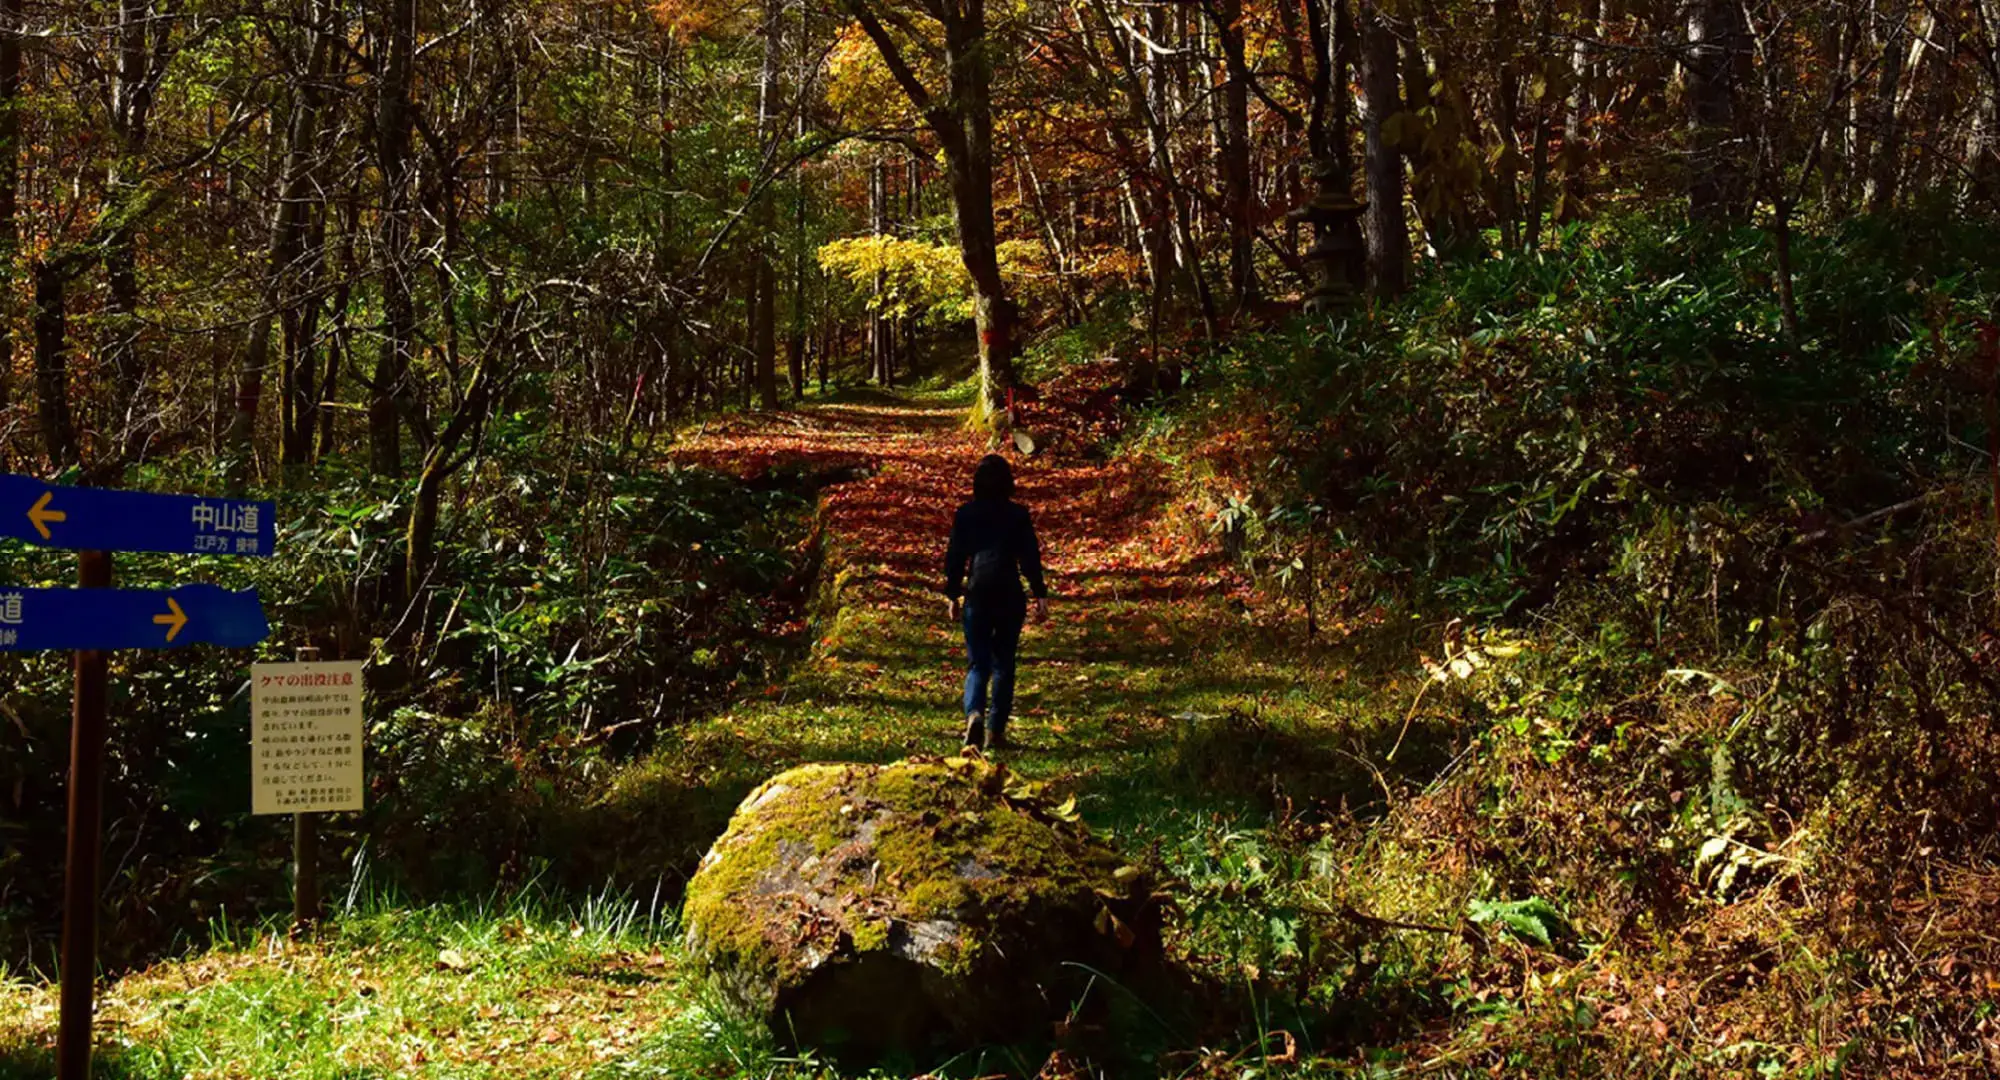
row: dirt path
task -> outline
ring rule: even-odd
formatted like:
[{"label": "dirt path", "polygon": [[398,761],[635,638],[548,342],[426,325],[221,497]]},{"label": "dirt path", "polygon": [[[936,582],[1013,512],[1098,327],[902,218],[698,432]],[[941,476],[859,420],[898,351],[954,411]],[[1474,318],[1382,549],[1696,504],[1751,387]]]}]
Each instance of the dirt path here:
[{"label": "dirt path", "polygon": [[[963,664],[957,629],[945,618],[940,563],[952,512],[969,490],[970,475],[986,444],[961,430],[958,408],[892,400],[743,419],[701,434],[675,450],[678,459],[749,477],[778,471],[830,476],[865,469],[865,478],[835,485],[823,494],[827,563],[833,591],[810,658],[785,686],[690,733],[709,758],[771,771],[804,760],[880,760],[955,750]],[[1147,749],[1169,749],[1174,716],[1222,711],[1288,689],[1258,663],[1220,650],[1221,642],[1247,630],[1228,602],[1236,580],[1172,498],[1164,475],[1139,463],[1038,459],[1017,462],[1017,498],[1032,509],[1043,540],[1053,599],[1051,620],[1024,639],[1016,726],[1018,767],[1046,775],[1140,779],[1134,772],[1174,767]]]}]

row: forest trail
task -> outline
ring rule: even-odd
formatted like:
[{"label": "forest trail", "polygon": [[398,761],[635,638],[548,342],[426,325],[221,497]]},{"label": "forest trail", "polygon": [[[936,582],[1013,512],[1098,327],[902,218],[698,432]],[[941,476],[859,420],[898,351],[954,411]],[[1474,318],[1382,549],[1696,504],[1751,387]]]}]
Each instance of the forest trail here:
[{"label": "forest trail", "polygon": [[[100,1054],[108,1075],[134,1077],[326,1075],[469,1076],[825,1076],[816,1067],[780,1058],[764,1034],[711,1013],[667,911],[647,914],[646,894],[613,892],[577,905],[530,888],[510,896],[417,906],[363,889],[317,939],[290,943],[279,926],[220,926],[210,949],[118,978],[102,992]],[[1036,514],[1053,596],[1050,621],[1025,635],[1011,765],[1071,796],[1090,825],[1123,850],[1201,854],[1297,797],[1331,801],[1372,784],[1321,745],[1349,711],[1347,684],[1302,661],[1296,629],[1258,610],[1240,576],[1178,501],[1159,462],[1043,458],[1017,462],[1018,496]],[[963,645],[946,615],[939,579],[950,519],[986,443],[961,429],[962,408],[937,398],[880,397],[711,424],[673,449],[675,460],[766,482],[835,479],[820,492],[821,579],[809,626],[816,638],[781,681],[671,735],[613,780],[604,807],[579,807],[591,846],[616,850],[635,880],[653,879],[666,866],[693,866],[740,797],[773,774],[805,761],[885,761],[957,751]],[[0,1080],[47,1076],[57,1012],[55,986],[0,982]]]},{"label": "forest trail", "polygon": [[[769,475],[862,476],[830,486],[822,494],[824,561],[812,652],[787,681],[691,733],[691,739],[771,772],[802,760],[881,760],[954,750],[962,724],[956,703],[963,679],[962,642],[945,613],[940,568],[953,510],[968,496],[971,472],[986,449],[986,439],[962,429],[962,408],[913,398],[882,396],[869,401],[742,418],[700,432],[674,449],[675,459],[750,478]],[[1250,670],[1223,671],[1205,647],[1228,622],[1241,634],[1243,620],[1229,611],[1229,594],[1239,583],[1214,545],[1197,543],[1157,464],[1127,460],[1095,462],[1047,457],[1017,461],[1017,499],[1031,509],[1041,534],[1052,597],[1051,618],[1024,638],[1013,760],[1038,773],[1070,776],[1131,771],[1119,758],[1168,737],[1172,717],[1221,707],[1214,699],[1273,688]]]}]

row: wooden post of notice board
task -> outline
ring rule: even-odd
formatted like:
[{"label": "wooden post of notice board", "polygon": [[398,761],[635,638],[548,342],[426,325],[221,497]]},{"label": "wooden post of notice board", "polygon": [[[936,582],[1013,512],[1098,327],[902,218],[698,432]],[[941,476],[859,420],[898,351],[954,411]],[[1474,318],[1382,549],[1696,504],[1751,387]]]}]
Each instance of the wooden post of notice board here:
[{"label": "wooden post of notice board", "polygon": [[[318,880],[318,850],[317,813],[301,812],[294,815],[294,912],[292,930],[294,936],[309,932],[320,920],[320,906]],[[319,649],[308,646],[298,649],[297,661],[304,663],[317,661]]]},{"label": "wooden post of notice board", "polygon": [[320,662],[309,658],[315,650],[301,649],[298,662],[252,665],[252,814],[293,817],[294,855],[294,935],[308,932],[321,918],[318,872],[318,818],[325,813],[363,810],[364,661]]}]

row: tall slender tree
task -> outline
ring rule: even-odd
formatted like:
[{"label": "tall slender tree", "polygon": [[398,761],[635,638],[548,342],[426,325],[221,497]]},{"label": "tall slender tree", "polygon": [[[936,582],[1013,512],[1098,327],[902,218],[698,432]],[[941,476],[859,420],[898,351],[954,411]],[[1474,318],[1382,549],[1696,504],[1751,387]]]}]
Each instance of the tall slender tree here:
[{"label": "tall slender tree", "polygon": [[383,191],[378,230],[379,274],[386,325],[372,380],[369,421],[372,469],[380,476],[398,476],[403,472],[401,427],[411,407],[411,374],[417,347],[417,319],[413,294],[415,206],[411,146],[416,123],[416,107],[412,98],[417,28],[416,0],[379,0],[380,10],[374,33],[377,50],[377,99],[375,123],[375,155]]},{"label": "tall slender tree", "polygon": [[[993,88],[996,44],[988,39],[987,0],[927,0],[917,11],[906,11],[891,0],[841,0],[878,51],[894,80],[940,143],[946,162],[959,247],[974,293],[982,412],[999,411],[1015,378],[1014,363],[1021,346],[1021,313],[1000,272],[994,189],[994,145]],[[927,77],[913,65],[913,57],[922,57],[928,69],[943,73]]]},{"label": "tall slender tree", "polygon": [[[776,409],[780,405],[775,367],[776,274],[774,265],[777,255],[774,199],[767,197],[756,200],[756,234],[750,310],[752,323],[751,344],[757,389],[763,409]],[[783,132],[780,120],[781,75],[784,58],[785,0],[765,0],[761,34],[763,42],[762,61],[758,85],[757,130],[767,161],[776,156]]]},{"label": "tall slender tree", "polygon": [[1258,291],[1254,254],[1256,229],[1256,203],[1250,143],[1250,75],[1242,59],[1244,53],[1243,0],[1215,0],[1216,28],[1225,57],[1234,60],[1226,65],[1227,77],[1222,89],[1222,123],[1221,170],[1223,178],[1223,211],[1228,223],[1230,242],[1230,281],[1234,304],[1240,311],[1255,301]]},{"label": "tall slender tree", "polygon": [[140,289],[137,246],[142,186],[151,134],[156,89],[165,72],[174,20],[156,12],[150,0],[120,0],[112,32],[114,41],[108,98],[114,157],[106,175],[105,198],[110,205],[101,251],[107,281],[104,353],[115,373],[112,418],[119,436],[108,451],[115,458],[134,456],[142,439],[143,420],[135,414],[146,369],[140,343]]},{"label": "tall slender tree", "polygon": [[1396,38],[1378,0],[1359,0],[1359,13],[1363,127],[1367,207],[1362,221],[1368,248],[1370,282],[1378,294],[1397,296],[1407,287],[1409,258],[1408,225],[1405,209],[1403,156],[1385,128],[1403,104],[1398,80],[1399,62]]},{"label": "tall slender tree", "polygon": [[[22,87],[22,45],[25,34],[22,0],[0,0],[0,284],[0,332],[0,412],[4,412],[13,401],[13,287],[20,250],[20,234],[18,221],[20,106]],[[5,448],[0,446],[0,459],[4,459]]]},{"label": "tall slender tree", "polygon": [[1747,77],[1751,60],[1749,35],[1741,0],[1694,0],[1689,9],[1686,60],[1689,125],[1689,205],[1691,216],[1700,221],[1739,221],[1748,210],[1748,165],[1739,98]]}]

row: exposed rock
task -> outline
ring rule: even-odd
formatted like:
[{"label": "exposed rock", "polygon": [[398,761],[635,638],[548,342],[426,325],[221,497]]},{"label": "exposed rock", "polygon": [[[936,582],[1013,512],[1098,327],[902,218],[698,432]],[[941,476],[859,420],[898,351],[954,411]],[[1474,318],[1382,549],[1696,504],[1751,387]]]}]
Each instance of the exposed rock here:
[{"label": "exposed rock", "polygon": [[856,1059],[1044,1034],[1074,1003],[1094,970],[1127,979],[1151,967],[1159,956],[1158,910],[1150,876],[1089,836],[1069,804],[1055,805],[1041,790],[980,757],[913,760],[886,766],[810,765],[779,775],[749,795],[689,886],[685,911],[689,944],[733,1003],[768,1023],[779,1038]]}]

